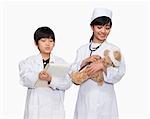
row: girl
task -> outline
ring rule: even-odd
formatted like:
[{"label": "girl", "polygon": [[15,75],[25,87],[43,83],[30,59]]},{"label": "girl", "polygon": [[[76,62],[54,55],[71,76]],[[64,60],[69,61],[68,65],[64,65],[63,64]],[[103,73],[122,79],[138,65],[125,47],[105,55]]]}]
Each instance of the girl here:
[{"label": "girl", "polygon": [[[74,119],[118,119],[118,113],[116,99],[114,88],[114,84],[118,82],[121,79],[125,72],[125,65],[124,61],[123,56],[121,56],[121,60],[118,67],[109,67],[106,69],[103,64],[103,62],[95,63],[90,64],[88,67],[90,69],[89,71],[91,75],[101,70],[105,72],[103,72],[104,80],[104,84],[101,86],[97,84],[98,83],[94,81],[90,79],[89,79],[83,82],[80,86],[78,94],[78,98],[76,103],[76,107],[74,115]],[[107,42],[106,39],[110,32],[112,24],[112,13],[110,10],[103,8],[96,8],[93,13],[91,20],[91,28],[93,32],[93,34],[90,40],[90,43],[88,43],[82,46],[77,50],[77,54],[73,68],[76,68],[71,70],[78,70],[87,63],[90,56],[94,55],[98,55],[102,57],[103,57],[104,50],[107,49],[111,51],[116,51],[114,50],[120,51],[118,47],[114,45]]]},{"label": "girl", "polygon": [[62,78],[62,79],[54,77],[48,74],[44,69],[45,67],[49,62],[54,63],[60,63],[64,64],[65,62],[63,59],[56,56],[51,53],[55,44],[55,36],[53,31],[48,27],[40,27],[35,31],[34,36],[35,43],[40,52],[39,54],[30,57],[20,62],[19,66],[20,76],[20,81],[22,85],[28,88],[27,95],[25,110],[24,119],[64,119],[65,117],[63,101],[64,101],[64,94],[65,90],[69,88],[71,83],[70,82],[69,78]]}]

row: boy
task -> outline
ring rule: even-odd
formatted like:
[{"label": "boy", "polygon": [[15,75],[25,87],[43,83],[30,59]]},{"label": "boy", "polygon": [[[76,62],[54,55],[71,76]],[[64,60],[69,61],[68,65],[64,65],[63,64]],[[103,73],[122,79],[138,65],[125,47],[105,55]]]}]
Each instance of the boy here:
[{"label": "boy", "polygon": [[36,45],[40,52],[39,54],[30,57],[19,63],[20,79],[21,84],[26,87],[28,88],[27,95],[24,119],[64,119],[65,117],[64,107],[63,103],[64,99],[64,94],[65,90],[69,88],[71,83],[67,75],[66,78],[61,78],[52,77],[54,76],[48,74],[44,68],[49,62],[52,63],[58,63],[65,64],[65,62],[63,59],[56,56],[51,53],[55,44],[55,36],[53,31],[48,27],[40,27],[35,31],[34,36],[34,40]]}]

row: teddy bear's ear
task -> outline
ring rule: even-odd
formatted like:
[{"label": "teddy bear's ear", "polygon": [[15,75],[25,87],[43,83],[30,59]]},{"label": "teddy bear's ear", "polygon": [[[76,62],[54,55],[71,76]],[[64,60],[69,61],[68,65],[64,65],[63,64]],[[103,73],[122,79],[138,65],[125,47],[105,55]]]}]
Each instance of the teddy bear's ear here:
[{"label": "teddy bear's ear", "polygon": [[118,61],[121,61],[121,53],[118,51],[114,51],[113,54],[114,54],[114,58]]},{"label": "teddy bear's ear", "polygon": [[107,49],[104,51],[104,56],[108,56],[110,51]]},{"label": "teddy bear's ear", "polygon": [[113,63],[110,57],[108,56],[106,56],[103,58],[105,67],[113,66]]}]

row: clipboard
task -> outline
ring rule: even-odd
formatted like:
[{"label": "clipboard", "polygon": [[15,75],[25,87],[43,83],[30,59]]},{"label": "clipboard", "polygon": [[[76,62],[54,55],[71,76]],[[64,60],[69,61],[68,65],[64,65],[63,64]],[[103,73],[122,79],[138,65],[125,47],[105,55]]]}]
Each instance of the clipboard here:
[{"label": "clipboard", "polygon": [[48,64],[45,68],[45,69],[48,73],[49,74],[54,77],[62,78],[66,76],[68,74],[69,70],[69,65],[67,64],[59,64],[55,63],[52,63]]}]

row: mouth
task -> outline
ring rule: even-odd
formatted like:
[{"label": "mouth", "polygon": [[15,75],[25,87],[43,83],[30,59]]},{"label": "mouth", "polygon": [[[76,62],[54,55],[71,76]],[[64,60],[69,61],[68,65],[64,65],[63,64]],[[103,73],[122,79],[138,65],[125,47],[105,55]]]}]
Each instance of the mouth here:
[{"label": "mouth", "polygon": [[104,34],[97,34],[101,37],[106,37],[106,35]]},{"label": "mouth", "polygon": [[100,38],[106,38],[106,35],[99,35]]},{"label": "mouth", "polygon": [[100,35],[100,37],[106,37],[104,35]]},{"label": "mouth", "polygon": [[46,50],[50,50],[50,47],[45,47]]}]

